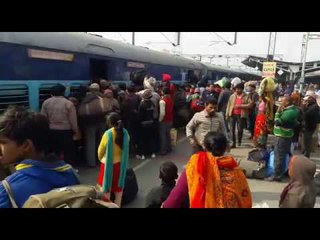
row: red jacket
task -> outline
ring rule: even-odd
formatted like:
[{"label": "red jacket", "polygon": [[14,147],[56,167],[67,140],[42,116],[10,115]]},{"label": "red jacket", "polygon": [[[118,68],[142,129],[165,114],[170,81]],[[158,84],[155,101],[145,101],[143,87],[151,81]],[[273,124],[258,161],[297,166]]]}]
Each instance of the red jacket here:
[{"label": "red jacket", "polygon": [[166,96],[162,99],[165,103],[165,115],[163,121],[164,122],[172,123],[173,121],[173,112],[174,104],[172,98],[168,96]]}]

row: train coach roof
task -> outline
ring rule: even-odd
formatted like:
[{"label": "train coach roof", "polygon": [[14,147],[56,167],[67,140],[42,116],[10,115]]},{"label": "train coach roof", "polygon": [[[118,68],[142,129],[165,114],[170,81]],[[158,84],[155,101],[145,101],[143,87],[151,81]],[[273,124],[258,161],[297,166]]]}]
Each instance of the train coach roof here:
[{"label": "train coach roof", "polygon": [[147,49],[147,48],[131,45],[89,34],[72,32],[0,32],[0,42],[5,42],[29,46],[40,47],[51,49],[73,52],[77,52],[112,57],[131,60],[134,61],[145,62],[173,66],[196,69],[202,69],[202,65],[196,61],[182,57]]},{"label": "train coach roof", "polygon": [[260,75],[255,73],[251,73],[241,69],[235,69],[227,67],[214,65],[206,63],[203,63],[203,65],[205,65],[208,69],[208,70],[228,73],[243,74],[245,74],[255,76],[262,76]]}]

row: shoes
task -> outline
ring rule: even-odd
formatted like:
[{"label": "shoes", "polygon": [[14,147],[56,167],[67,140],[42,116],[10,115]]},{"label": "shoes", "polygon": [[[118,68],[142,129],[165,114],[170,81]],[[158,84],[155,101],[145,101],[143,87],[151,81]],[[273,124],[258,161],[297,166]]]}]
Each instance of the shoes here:
[{"label": "shoes", "polygon": [[266,181],[267,181],[271,182],[274,181],[274,176],[271,176],[263,179]]},{"label": "shoes", "polygon": [[270,182],[274,181],[278,182],[282,182],[282,177],[279,177],[271,176],[267,178],[264,178],[265,181],[269,181]]},{"label": "shoes", "polygon": [[282,177],[274,177],[274,181],[278,182],[282,182]]}]

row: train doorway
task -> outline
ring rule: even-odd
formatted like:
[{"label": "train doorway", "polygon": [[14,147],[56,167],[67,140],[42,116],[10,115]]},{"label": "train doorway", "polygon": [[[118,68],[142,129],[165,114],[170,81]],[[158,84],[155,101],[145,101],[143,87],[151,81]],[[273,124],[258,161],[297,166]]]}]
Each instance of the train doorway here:
[{"label": "train doorway", "polygon": [[106,60],[94,59],[90,59],[90,73],[91,81],[94,82],[99,82],[100,79],[106,79],[108,78],[108,74],[107,69],[108,63]]}]

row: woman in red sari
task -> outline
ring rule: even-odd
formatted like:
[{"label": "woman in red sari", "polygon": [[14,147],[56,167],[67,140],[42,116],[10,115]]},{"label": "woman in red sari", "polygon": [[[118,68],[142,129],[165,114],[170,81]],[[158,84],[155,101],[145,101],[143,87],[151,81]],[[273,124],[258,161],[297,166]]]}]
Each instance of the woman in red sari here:
[{"label": "woman in red sari", "polygon": [[218,134],[210,131],[206,136],[204,142],[206,150],[205,152],[199,152],[191,157],[185,169],[182,173],[175,187],[171,192],[169,196],[162,206],[164,208],[182,208],[186,207],[195,208],[252,208],[252,196],[245,176],[232,156],[224,156],[227,146],[227,138],[222,134]]},{"label": "woman in red sari", "polygon": [[267,103],[268,99],[261,95],[260,100],[258,107],[258,114],[256,118],[254,133],[253,142],[255,147],[266,148],[267,142],[268,131],[267,124],[268,115],[267,114]]}]

